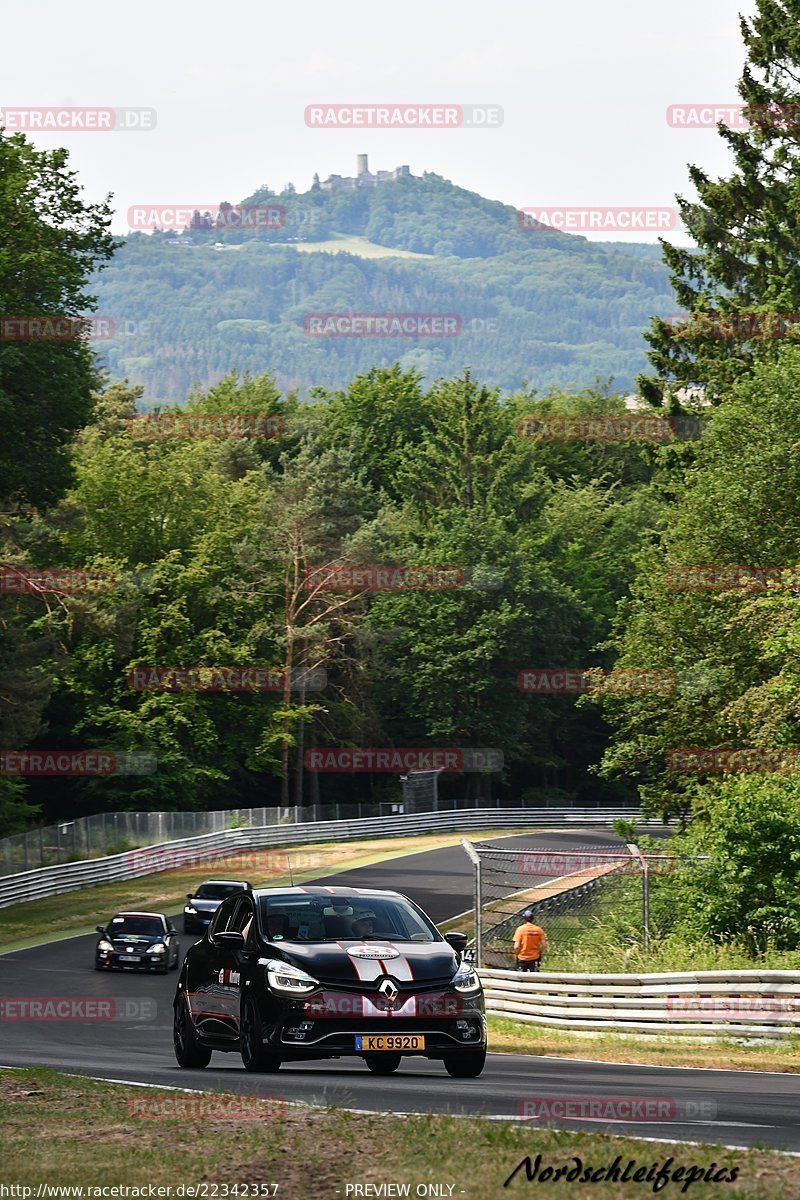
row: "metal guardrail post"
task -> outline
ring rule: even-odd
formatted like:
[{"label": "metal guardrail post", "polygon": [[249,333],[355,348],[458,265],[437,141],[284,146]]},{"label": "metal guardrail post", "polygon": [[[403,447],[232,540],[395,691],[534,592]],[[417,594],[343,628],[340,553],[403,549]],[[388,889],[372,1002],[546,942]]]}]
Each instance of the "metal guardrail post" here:
[{"label": "metal guardrail post", "polygon": [[482,964],[482,883],[480,855],[476,852],[471,842],[465,838],[461,838],[461,844],[474,866],[474,920],[475,966],[479,968]]},{"label": "metal guardrail post", "polygon": [[643,947],[645,952],[649,952],[649,912],[650,908],[649,899],[649,864],[636,845],[628,843],[628,848],[631,853],[639,862],[642,874],[642,910],[643,932]]}]

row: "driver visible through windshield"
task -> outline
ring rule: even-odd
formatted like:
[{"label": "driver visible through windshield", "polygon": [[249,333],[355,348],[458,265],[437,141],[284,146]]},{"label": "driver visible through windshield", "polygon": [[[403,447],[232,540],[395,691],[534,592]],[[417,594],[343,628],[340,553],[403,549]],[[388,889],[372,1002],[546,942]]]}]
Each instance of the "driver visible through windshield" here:
[{"label": "driver visible through windshield", "polygon": [[394,941],[434,942],[439,936],[434,926],[408,902],[400,898],[370,896],[334,897],[302,896],[293,894],[262,896],[259,902],[262,927],[271,941],[335,942],[339,941],[379,939]]}]

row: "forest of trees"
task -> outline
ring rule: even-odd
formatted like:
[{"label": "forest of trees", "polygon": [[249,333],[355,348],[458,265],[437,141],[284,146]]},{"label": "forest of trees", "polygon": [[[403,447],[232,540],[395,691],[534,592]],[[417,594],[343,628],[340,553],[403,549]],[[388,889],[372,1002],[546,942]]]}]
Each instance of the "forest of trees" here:
[{"label": "forest of trees", "polygon": [[[664,247],[676,307],[705,319],[681,328],[656,318],[649,333],[651,372],[639,385],[660,416],[694,415],[693,436],[619,440],[525,436],[521,418],[621,418],[625,400],[603,385],[557,390],[524,339],[515,346],[525,384],[505,389],[500,364],[509,330],[485,339],[487,360],[471,370],[434,358],[361,366],[370,346],[312,346],[306,361],[315,385],[307,397],[288,386],[290,350],[273,345],[269,370],[252,371],[240,322],[252,286],[264,297],[267,325],[306,308],[365,307],[365,295],[402,311],[404,296],[444,304],[465,244],[456,237],[439,262],[349,263],[332,275],[327,261],[259,245],[206,263],[203,253],[132,239],[105,273],[104,298],[136,319],[165,311],[160,288],[172,287],[183,323],[158,335],[185,348],[196,374],[202,322],[230,322],[228,375],[164,410],[169,415],[255,414],[279,419],[280,437],[136,437],[130,418],[157,402],[131,379],[101,379],[86,342],[0,342],[0,408],[12,437],[1,449],[3,574],[58,568],[113,572],[113,590],[71,593],[56,589],[0,590],[0,749],[109,747],[155,754],[159,769],[148,775],[38,780],[0,776],[0,834],[34,819],[110,809],[209,808],[396,794],[397,779],[360,774],[321,777],[304,769],[304,749],[343,746],[492,746],[503,753],[503,771],[454,775],[442,783],[446,795],[634,801],[688,823],[684,844],[717,863],[714,886],[680,899],[701,937],[726,938],[746,920],[750,951],[800,946],[797,880],[800,873],[800,586],[800,348],[796,323],[783,321],[779,338],[764,315],[800,313],[799,134],[786,116],[800,66],[800,0],[759,0],[757,17],[742,26],[749,57],[739,91],[763,116],[744,132],[720,131],[735,155],[731,178],[713,181],[691,167],[699,201],[686,208],[698,240],[695,251]],[[83,207],[62,151],[39,154],[22,135],[0,136],[0,164],[15,186],[0,191],[1,259],[25,258],[28,273],[0,272],[4,313],[86,312],[92,271],[112,254],[108,206]],[[482,230],[484,259],[469,259],[477,290],[462,292],[462,308],[520,290],[519,315],[543,295],[552,315],[563,300],[585,330],[586,302],[563,263],[597,274],[597,304],[632,329],[643,298],[658,293],[658,272],[649,257],[616,255],[566,238],[568,248],[511,249]],[[141,664],[164,667],[230,666],[326,670],[325,688],[265,693],[133,690],[128,675]],[[341,590],[308,573],[322,566],[396,565],[456,570],[456,587]],[[562,668],[671,674],[674,685],[621,691],[602,682],[582,696],[520,691],[519,672]],[[419,246],[389,190],[376,207],[358,197],[335,200],[355,230]],[[747,769],[701,757],[687,771],[685,749],[750,751]],[[218,288],[223,273],[245,292],[241,302]],[[282,291],[304,279],[290,311]],[[444,183],[431,176],[424,184],[435,200]],[[675,585],[702,567],[706,582]],[[408,292],[392,291],[405,272]]]}]

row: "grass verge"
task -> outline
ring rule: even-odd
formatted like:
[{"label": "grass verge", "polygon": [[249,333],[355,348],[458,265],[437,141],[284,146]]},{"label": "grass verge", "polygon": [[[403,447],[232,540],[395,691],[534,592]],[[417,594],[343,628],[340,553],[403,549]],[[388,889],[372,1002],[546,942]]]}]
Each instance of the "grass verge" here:
[{"label": "grass verge", "polygon": [[[186,895],[206,878],[247,878],[255,885],[278,886],[290,883],[287,855],[292,868],[292,878],[295,883],[307,882],[319,876],[375,863],[411,853],[457,844],[462,834],[432,834],[400,838],[383,838],[239,852],[230,858],[199,866],[179,868],[129,880],[87,888],[0,909],[0,951],[6,952],[55,937],[92,932],[97,923],[105,923],[114,912],[129,907],[170,912],[182,910]],[[510,836],[524,831],[516,830],[482,831],[471,836],[480,838]],[[145,849],[131,854],[147,854]]]},{"label": "grass verge", "polygon": [[580,1037],[569,1032],[531,1025],[500,1017],[488,1016],[489,1044],[492,1051],[638,1064],[796,1073],[800,1070],[800,1037],[776,1043],[743,1044],[733,1039],[704,1044],[667,1036],[656,1041],[602,1034],[596,1037]]},{"label": "grass verge", "polygon": [[[124,1184],[129,1188],[172,1187],[161,1195],[218,1197],[278,1195],[279,1200],[336,1200],[350,1196],[403,1195],[396,1185],[409,1184],[409,1195],[465,1197],[470,1200],[507,1196],[566,1196],[574,1185],[537,1179],[534,1193],[523,1167],[505,1188],[503,1184],[527,1155],[542,1173],[548,1168],[574,1168],[577,1156],[583,1169],[608,1167],[620,1155],[619,1171],[632,1159],[636,1169],[684,1171],[658,1191],[665,1197],[687,1194],[695,1200],[734,1196],[739,1200],[772,1200],[800,1195],[800,1159],[762,1150],[734,1151],[711,1147],[643,1143],[629,1138],[545,1130],[523,1123],[440,1116],[405,1118],[352,1114],[338,1109],[286,1107],[282,1115],[249,1120],[241,1096],[171,1094],[62,1076],[46,1069],[0,1072],[0,1136],[3,1146],[3,1183],[34,1190],[40,1185],[98,1188]],[[591,1184],[591,1196],[602,1200],[654,1194],[653,1183],[596,1181]],[[150,1114],[160,1113],[164,1101],[184,1106],[179,1115],[152,1115],[146,1120],[131,1114],[132,1103]],[[711,1173],[712,1163],[718,1182],[698,1180],[682,1191],[690,1167]],[[263,1091],[279,1092],[279,1075]],[[442,1191],[419,1190],[435,1183]],[[390,1102],[391,1080],[387,1080],[387,1106]]]}]

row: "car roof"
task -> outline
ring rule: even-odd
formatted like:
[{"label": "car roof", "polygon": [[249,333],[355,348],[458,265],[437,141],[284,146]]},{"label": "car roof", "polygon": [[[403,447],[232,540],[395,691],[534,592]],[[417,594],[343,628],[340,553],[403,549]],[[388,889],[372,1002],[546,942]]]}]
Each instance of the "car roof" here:
[{"label": "car roof", "polygon": [[323,898],[382,897],[407,899],[402,894],[396,891],[387,889],[368,889],[342,886],[337,887],[318,885],[306,885],[304,886],[259,888],[254,889],[253,893],[256,898],[283,895],[312,896]]},{"label": "car roof", "polygon": [[160,913],[136,911],[121,911],[115,914],[115,917],[139,917],[143,916],[148,917],[154,917],[162,920],[166,920],[165,914]]},{"label": "car roof", "polygon": [[221,884],[237,886],[244,888],[250,888],[248,881],[213,878],[209,878],[202,881],[197,887],[203,886],[206,884]]}]

